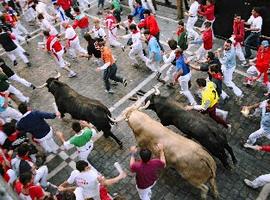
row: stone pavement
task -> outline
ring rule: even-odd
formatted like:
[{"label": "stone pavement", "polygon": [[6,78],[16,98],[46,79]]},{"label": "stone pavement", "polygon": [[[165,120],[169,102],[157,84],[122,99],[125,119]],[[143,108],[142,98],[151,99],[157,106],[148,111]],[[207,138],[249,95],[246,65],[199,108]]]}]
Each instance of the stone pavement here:
[{"label": "stone pavement", "polygon": [[[13,68],[18,74],[37,85],[43,84],[47,78],[55,74],[55,69],[62,73],[60,80],[68,84],[82,94],[90,98],[98,99],[111,109],[113,116],[116,117],[120,114],[122,110],[133,103],[126,98],[135,92],[134,88],[141,87],[142,90],[147,91],[151,89],[157,82],[151,72],[142,65],[137,69],[133,68],[128,57],[128,47],[124,53],[119,49],[113,49],[114,55],[116,56],[119,73],[128,79],[128,86],[125,88],[121,85],[116,86],[114,95],[105,94],[102,78],[102,74],[95,71],[96,66],[92,59],[88,60],[82,58],[75,62],[66,57],[71,63],[71,67],[78,73],[78,77],[73,79],[69,79],[64,71],[60,71],[55,64],[52,58],[45,52],[38,48],[37,42],[41,40],[40,36],[35,36],[30,43],[22,46],[30,53],[30,60],[33,65],[31,68],[26,68],[20,60],[19,65]],[[244,87],[242,83],[244,78],[242,75],[245,69],[238,66],[239,73],[235,73],[234,78],[235,82],[240,88],[244,90],[245,97],[240,105],[235,100],[231,91],[226,90],[232,97],[228,103],[221,107],[230,112],[228,118],[232,125],[232,134],[228,134],[229,142],[233,148],[239,162],[237,166],[231,171],[225,170],[219,161],[216,160],[218,168],[217,173],[217,182],[220,195],[220,199],[233,200],[250,200],[255,199],[258,194],[259,190],[253,190],[245,186],[243,182],[244,178],[252,179],[259,175],[268,173],[268,168],[270,157],[267,153],[256,152],[250,150],[246,150],[241,147],[241,141],[247,138],[248,135],[259,127],[259,118],[250,119],[242,117],[240,113],[241,106],[251,104],[265,99],[260,84],[250,89]],[[95,144],[94,149],[89,158],[90,161],[95,168],[107,177],[111,177],[117,174],[117,170],[113,167],[113,163],[117,161],[129,172],[129,147],[136,144],[131,130],[125,121],[113,126],[113,132],[124,142],[124,149],[120,150],[114,141],[101,137]],[[153,190],[153,200],[165,200],[192,200],[199,199],[199,191],[190,185],[178,175],[174,169],[165,169]],[[57,185],[67,179],[70,173],[75,168],[76,154],[74,148],[67,151],[60,150],[56,156],[50,154],[47,159],[47,163],[50,172],[49,177],[49,181]],[[33,108],[46,111],[53,111],[52,103],[54,102],[53,96],[45,89],[31,91],[29,89],[15,83],[14,84],[31,98],[30,104]],[[161,39],[164,45],[167,39],[172,37],[176,27],[176,21],[169,19],[175,17],[174,10],[162,7],[157,12],[157,18],[159,22],[162,34]],[[134,175],[128,172],[128,177],[119,183],[109,188],[111,194],[116,193],[120,193],[129,200],[134,200],[139,199],[135,187],[135,182]],[[72,121],[68,115],[65,120],[48,120],[54,129],[63,131],[67,139],[72,135],[70,126]],[[162,94],[174,99],[186,105],[187,103],[185,98],[179,94],[179,89],[173,90],[168,90],[165,86],[161,86],[160,89]],[[91,16],[96,16],[97,9],[94,4],[87,13]],[[206,77],[206,74],[193,72],[193,83],[196,77]],[[224,42],[217,39],[215,49],[217,49]],[[157,116],[153,112],[145,111],[149,115],[158,120]],[[267,139],[261,139],[257,142],[267,144]],[[125,7],[122,19],[129,13]],[[7,63],[11,64],[5,53],[3,56]],[[195,51],[198,47],[192,46],[189,53]],[[81,37],[81,42],[82,46],[86,47],[86,43]],[[195,83],[191,90],[196,91]],[[180,132],[174,127],[170,127],[175,131]],[[213,199],[212,198],[209,192],[209,199]],[[124,35],[123,30],[119,34]]]}]

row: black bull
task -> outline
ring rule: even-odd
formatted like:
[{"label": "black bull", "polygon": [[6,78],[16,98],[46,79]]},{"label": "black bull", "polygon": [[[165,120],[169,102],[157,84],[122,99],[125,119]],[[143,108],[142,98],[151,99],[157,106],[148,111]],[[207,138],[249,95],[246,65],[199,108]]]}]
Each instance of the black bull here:
[{"label": "black bull", "polygon": [[189,137],[190,137],[196,140],[204,147],[214,156],[218,158],[221,161],[225,168],[229,169],[230,167],[225,149],[228,151],[231,157],[234,164],[238,163],[237,162],[232,149],[229,145],[223,128],[217,124],[214,120],[195,111],[188,111],[184,110],[182,106],[177,102],[169,99],[169,98],[154,94],[146,99],[146,103],[150,99],[150,104],[148,108],[156,112],[157,116],[160,118],[161,122],[164,126],[173,125],[176,127]]},{"label": "black bull", "polygon": [[49,78],[46,82],[48,91],[52,93],[55,99],[56,104],[60,113],[61,113],[61,117],[64,117],[65,113],[69,113],[73,119],[80,120],[84,120],[91,123],[95,126],[98,131],[103,131],[103,133],[106,138],[110,136],[122,147],[122,143],[111,131],[111,124],[114,124],[109,118],[111,114],[108,108],[101,103],[100,101],[88,98],[79,94],[65,83],[59,81],[55,78]]}]

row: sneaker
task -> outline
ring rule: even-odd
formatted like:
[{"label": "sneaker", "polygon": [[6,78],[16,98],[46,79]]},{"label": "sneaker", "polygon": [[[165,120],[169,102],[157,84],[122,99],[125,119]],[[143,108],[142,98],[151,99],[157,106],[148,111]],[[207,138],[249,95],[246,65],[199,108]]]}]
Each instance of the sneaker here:
[{"label": "sneaker", "polygon": [[127,80],[125,79],[123,79],[123,86],[126,87],[127,85]]},{"label": "sneaker", "polygon": [[16,60],[14,60],[13,63],[14,66],[17,66],[18,64]]},{"label": "sneaker", "polygon": [[31,83],[30,88],[32,88],[34,91],[36,88],[36,86],[32,84]]},{"label": "sneaker", "polygon": [[133,66],[131,67],[138,68],[139,66],[139,64],[135,63],[130,64]]},{"label": "sneaker", "polygon": [[252,183],[253,182],[247,179],[244,179],[244,183],[248,186],[254,188]]},{"label": "sneaker", "polygon": [[168,88],[173,89],[174,87],[173,83],[170,83],[166,85]]},{"label": "sneaker", "polygon": [[160,79],[161,73],[159,72],[157,72],[156,76],[157,80]]},{"label": "sneaker", "polygon": [[113,81],[112,80],[111,85],[116,86],[119,84],[115,81]]},{"label": "sneaker", "polygon": [[31,67],[32,66],[30,62],[26,63],[27,67]]},{"label": "sneaker", "polygon": [[71,64],[68,62],[67,62],[64,64],[68,67],[70,67]]},{"label": "sneaker", "polygon": [[248,66],[246,65],[248,64],[246,60],[244,61],[242,61],[240,65],[244,67],[244,66]]},{"label": "sneaker", "polygon": [[125,46],[122,46],[121,48],[124,53],[125,50]]},{"label": "sneaker", "polygon": [[72,78],[76,76],[78,74],[76,72],[72,71],[70,73],[69,71],[68,78]]},{"label": "sneaker", "polygon": [[26,97],[24,103],[29,103],[29,97]]},{"label": "sneaker", "polygon": [[163,84],[167,83],[166,82],[166,81],[160,78],[156,79]]},{"label": "sneaker", "polygon": [[29,53],[25,52],[23,52],[23,54],[29,57],[31,55]]},{"label": "sneaker", "polygon": [[106,93],[112,94],[116,93],[111,89],[109,90],[105,90]]},{"label": "sneaker", "polygon": [[26,38],[26,39],[30,39],[31,37],[31,35],[27,35]]},{"label": "sneaker", "polygon": [[232,128],[231,124],[227,124],[228,128],[227,128],[229,133],[231,133],[232,129]]}]

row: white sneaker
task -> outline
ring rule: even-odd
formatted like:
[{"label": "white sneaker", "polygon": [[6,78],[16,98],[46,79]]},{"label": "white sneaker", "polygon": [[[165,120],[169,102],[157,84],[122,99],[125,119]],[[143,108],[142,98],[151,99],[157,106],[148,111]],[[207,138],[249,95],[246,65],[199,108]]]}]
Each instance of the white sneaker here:
[{"label": "white sneaker", "polygon": [[232,129],[232,128],[231,124],[227,124],[228,128],[228,132],[231,133]]},{"label": "white sneaker", "polygon": [[72,78],[76,76],[78,74],[76,72],[72,71],[70,71],[68,75],[69,78]]},{"label": "white sneaker", "polygon": [[27,103],[29,103],[29,97],[26,97],[24,102]]},{"label": "white sneaker", "polygon": [[224,111],[223,118],[226,122],[226,120],[228,115],[228,111]]},{"label": "white sneaker", "polygon": [[244,183],[248,186],[254,188],[253,184],[251,183],[253,182],[247,179],[244,179]]},{"label": "white sneaker", "polygon": [[111,89],[110,90],[106,90],[104,91],[110,94],[114,94],[115,92]]}]

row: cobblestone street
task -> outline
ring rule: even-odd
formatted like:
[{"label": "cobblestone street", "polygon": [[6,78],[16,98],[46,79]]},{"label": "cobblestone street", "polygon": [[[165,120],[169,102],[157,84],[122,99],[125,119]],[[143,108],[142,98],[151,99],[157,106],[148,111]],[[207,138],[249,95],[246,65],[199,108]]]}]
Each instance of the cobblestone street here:
[{"label": "cobblestone street", "polygon": [[[66,72],[59,69],[50,55],[38,48],[38,44],[42,39],[36,27],[31,27],[28,29],[35,32],[29,44],[22,45],[30,55],[31,68],[27,68],[20,59],[19,65],[13,68],[20,76],[25,78],[36,85],[41,85],[50,77],[56,74],[55,69],[62,73],[60,81],[64,82],[81,94],[90,98],[99,100],[110,109],[114,118],[115,118],[127,107],[134,103],[127,99],[139,90],[148,91],[158,83],[154,75],[142,63],[139,68],[133,68],[128,57],[129,48],[127,47],[124,53],[121,49],[113,49],[113,53],[117,59],[118,73],[128,80],[128,84],[126,88],[120,84],[114,88],[115,95],[106,94],[102,78],[102,73],[94,71],[97,67],[92,59],[79,58],[77,62],[71,60],[65,54],[65,58],[71,63],[71,68],[78,73],[77,78],[68,79]],[[263,95],[263,86],[259,84],[251,88],[247,88],[242,84],[245,77],[246,68],[239,65],[233,79],[236,84],[244,91],[244,97],[241,103],[237,102],[233,93],[226,86],[225,90],[231,97],[228,103],[219,105],[223,109],[229,111],[228,119],[232,126],[232,133],[227,135],[229,142],[233,149],[238,160],[238,164],[230,171],[226,170],[222,165],[219,160],[215,159],[217,164],[217,183],[221,200],[254,200],[258,196],[260,189],[256,190],[249,188],[244,184],[243,180],[247,178],[251,180],[256,177],[263,174],[269,173],[270,154],[244,149],[242,144],[247,138],[250,133],[259,128],[259,124],[260,117],[256,117],[251,119],[243,117],[240,112],[242,105],[249,105],[266,99]],[[119,149],[117,144],[113,140],[102,137],[97,140],[94,145],[94,149],[90,155],[89,159],[92,165],[106,177],[110,177],[118,173],[112,164],[118,161],[128,173],[128,177],[109,189],[110,194],[118,193],[124,196],[128,200],[135,200],[139,199],[135,186],[135,175],[129,172],[129,147],[136,144],[133,134],[126,122],[121,122],[113,127],[113,131],[122,141],[124,145],[123,151]],[[162,174],[152,191],[153,193],[153,200],[197,200],[200,196],[200,191],[189,184],[173,169],[167,168]],[[71,171],[75,168],[76,155],[75,148],[68,151],[60,150],[57,155],[49,155],[47,158],[47,163],[49,170],[49,181],[57,185],[66,180],[69,176]],[[35,109],[54,112],[53,107],[54,97],[45,89],[37,89],[33,91],[15,83],[13,84],[26,95],[30,97],[30,105]],[[166,41],[173,36],[173,32],[176,28],[177,21],[175,21],[176,11],[172,9],[158,6],[157,17],[160,26],[162,43],[167,50]],[[64,120],[48,120],[54,129],[62,131],[67,139],[71,136],[71,118],[67,114]],[[185,97],[179,94],[179,88],[173,89],[169,89],[165,86],[160,86],[160,90],[162,95],[172,98],[180,102],[184,105],[188,104]],[[197,77],[206,77],[206,73],[199,73],[193,70],[192,75],[192,92],[196,92],[195,81]],[[91,17],[97,16],[96,1],[86,13]],[[224,41],[219,39],[215,39],[215,50],[220,47]],[[266,139],[259,139],[257,144],[269,144],[270,142]],[[198,46],[190,46],[187,56],[198,48]],[[146,113],[158,120],[158,118],[154,112],[146,110]],[[121,19],[125,20],[128,13],[127,7],[124,7],[124,13]],[[7,63],[12,66],[7,56],[3,52],[2,56]],[[84,39],[80,38],[81,45],[86,48],[86,43]],[[118,35],[125,35],[124,31],[120,30]],[[175,127],[170,126],[175,132],[180,133]],[[209,192],[208,199],[213,199],[211,192]],[[167,67],[163,65],[163,72],[166,72]],[[126,43],[126,40],[121,40],[122,44]],[[91,26],[94,24],[90,21]]]}]

